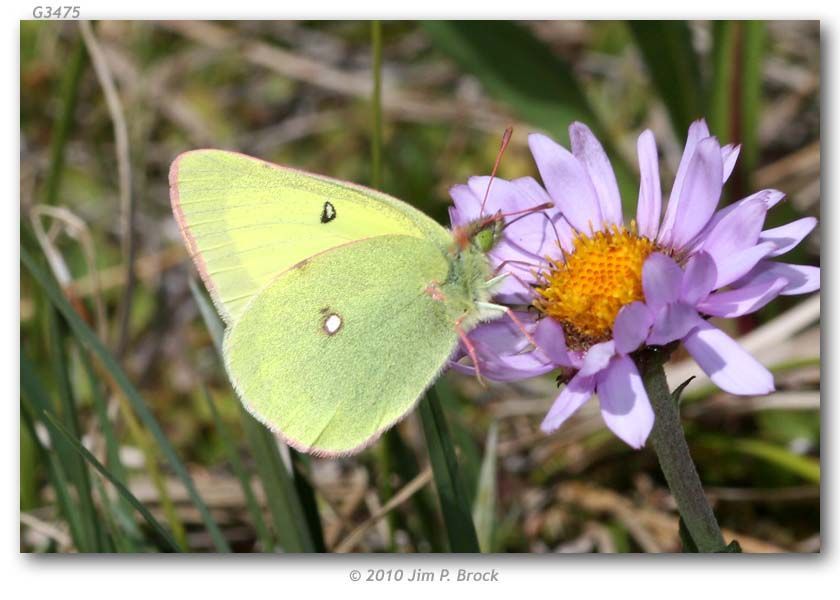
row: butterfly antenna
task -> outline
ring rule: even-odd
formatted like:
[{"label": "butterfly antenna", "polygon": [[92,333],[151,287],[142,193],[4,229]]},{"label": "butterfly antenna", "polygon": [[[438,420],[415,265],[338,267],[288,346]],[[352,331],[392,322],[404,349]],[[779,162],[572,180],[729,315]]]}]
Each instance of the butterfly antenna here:
[{"label": "butterfly antenna", "polygon": [[542,204],[512,212],[500,213],[500,216],[506,219],[509,217],[516,216],[517,218],[505,223],[505,227],[511,225],[521,219],[533,214],[539,213],[547,217],[542,211],[555,207],[553,202],[547,202]]},{"label": "butterfly antenna", "polygon": [[481,206],[481,210],[480,215],[484,215],[484,211],[486,203],[492,183],[498,169],[502,156],[510,142],[513,131],[513,126],[508,126],[503,135],[499,151],[495,160],[494,164]]}]

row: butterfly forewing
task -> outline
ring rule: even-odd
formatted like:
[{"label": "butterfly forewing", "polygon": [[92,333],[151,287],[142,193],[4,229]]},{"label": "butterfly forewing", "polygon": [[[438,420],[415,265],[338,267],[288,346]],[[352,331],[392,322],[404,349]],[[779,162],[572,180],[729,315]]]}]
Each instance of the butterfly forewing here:
[{"label": "butterfly forewing", "polygon": [[198,150],[179,155],[170,170],[170,189],[173,211],[191,254],[214,302],[228,325],[235,322],[258,292],[280,273],[303,260],[331,248],[371,237],[397,234],[430,240],[444,246],[448,240],[446,230],[422,213],[391,197],[353,184],[282,167],[240,154],[216,150]]}]

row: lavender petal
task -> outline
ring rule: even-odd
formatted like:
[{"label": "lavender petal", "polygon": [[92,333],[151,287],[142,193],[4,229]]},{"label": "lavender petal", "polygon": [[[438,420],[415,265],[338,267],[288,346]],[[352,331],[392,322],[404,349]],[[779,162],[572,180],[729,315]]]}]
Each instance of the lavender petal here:
[{"label": "lavender petal", "polygon": [[738,395],[757,395],[766,394],[775,390],[772,374],[734,340],[707,322],[702,324],[684,339],[685,347],[699,365],[718,387],[730,393]]},{"label": "lavender petal", "polygon": [[583,166],[570,152],[543,134],[530,134],[529,145],[546,188],[556,206],[560,209],[565,217],[576,230],[586,233],[601,230],[603,226],[603,220],[596,194],[588,175]]},{"label": "lavender petal", "polygon": [[652,253],[645,261],[642,271],[642,284],[645,297],[645,301],[652,313],[656,313],[664,305],[678,301],[683,279],[683,271],[673,259],[661,253]]},{"label": "lavender petal", "polygon": [[615,320],[613,328],[613,335],[616,351],[621,354],[627,354],[636,350],[646,339],[653,322],[653,316],[645,304],[637,301],[626,305],[621,308]]},{"label": "lavender petal", "polygon": [[653,133],[649,130],[645,130],[639,137],[637,143],[637,152],[641,177],[636,220],[639,234],[650,239],[655,239],[658,233],[661,211],[662,198],[657,148]]},{"label": "lavender petal", "polygon": [[614,171],[602,146],[589,128],[581,122],[575,122],[570,125],[569,131],[572,153],[580,162],[586,171],[593,185],[598,201],[603,219],[605,225],[623,225],[621,200]]},{"label": "lavender petal", "polygon": [[705,300],[697,305],[698,310],[709,315],[728,318],[733,318],[752,313],[758,310],[777,297],[789,282],[784,277],[773,280],[768,280],[751,285],[711,295]]},{"label": "lavender petal", "polygon": [[600,401],[602,415],[607,426],[622,440],[632,447],[638,449],[644,446],[646,440],[652,429],[654,422],[654,414],[640,375],[632,360],[625,356],[617,356],[612,361],[608,369],[598,379],[597,391]]}]

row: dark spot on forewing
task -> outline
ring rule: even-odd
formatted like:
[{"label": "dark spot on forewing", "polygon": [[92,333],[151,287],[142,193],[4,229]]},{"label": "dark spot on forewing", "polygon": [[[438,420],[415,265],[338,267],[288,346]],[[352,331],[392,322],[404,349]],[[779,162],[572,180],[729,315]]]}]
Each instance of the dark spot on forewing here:
[{"label": "dark spot on forewing", "polygon": [[323,206],[322,211],[320,218],[321,223],[324,224],[328,223],[334,220],[337,215],[336,210],[332,203],[326,201]]}]

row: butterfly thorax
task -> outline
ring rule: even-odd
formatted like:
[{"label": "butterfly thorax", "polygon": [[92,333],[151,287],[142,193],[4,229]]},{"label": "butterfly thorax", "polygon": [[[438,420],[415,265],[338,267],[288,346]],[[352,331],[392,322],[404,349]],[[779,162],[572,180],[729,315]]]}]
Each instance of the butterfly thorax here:
[{"label": "butterfly thorax", "polygon": [[453,231],[453,244],[448,254],[449,270],[446,280],[441,283],[439,290],[450,318],[460,321],[465,328],[470,328],[479,322],[497,317],[497,313],[489,314],[481,309],[481,304],[490,302],[493,295],[493,268],[486,253],[495,244],[496,220],[481,219]]}]

